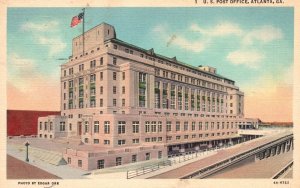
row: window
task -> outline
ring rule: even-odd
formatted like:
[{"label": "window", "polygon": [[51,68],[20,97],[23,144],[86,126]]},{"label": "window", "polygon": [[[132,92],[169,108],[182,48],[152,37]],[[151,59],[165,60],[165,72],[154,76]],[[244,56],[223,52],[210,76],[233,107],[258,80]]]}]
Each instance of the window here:
[{"label": "window", "polygon": [[166,126],[166,127],[167,130],[165,131],[170,132],[172,130],[171,127],[171,121],[167,121]]},{"label": "window", "polygon": [[82,167],[82,160],[78,160],[78,167]]},{"label": "window", "polygon": [[91,62],[90,60],[90,68],[95,68],[96,66],[96,60],[92,60]]},{"label": "window", "polygon": [[139,143],[139,139],[133,139],[132,142],[134,144],[138,144]]},{"label": "window", "polygon": [[133,121],[132,124],[132,129],[133,133],[139,133],[139,121]]},{"label": "window", "polygon": [[99,144],[99,139],[94,139],[94,144]]},{"label": "window", "polygon": [[123,86],[122,89],[122,94],[125,94],[125,86]]},{"label": "window", "polygon": [[125,140],[118,140],[118,144],[119,146],[124,145],[125,145]]},{"label": "window", "polygon": [[115,99],[113,99],[113,106],[118,106],[116,105],[117,101],[116,99]]},{"label": "window", "polygon": [[158,151],[158,159],[161,159],[162,157],[162,151]]},{"label": "window", "polygon": [[119,121],[118,124],[118,134],[125,134],[125,126],[126,122],[124,121]]},{"label": "window", "polygon": [[[60,131],[65,131],[65,122],[60,122]],[[46,125],[46,122],[45,123]]]},{"label": "window", "polygon": [[144,73],[140,72],[139,75],[139,82],[146,82],[146,73]]},{"label": "window", "polygon": [[[54,130],[53,129],[53,122],[50,122],[50,131]],[[70,130],[72,130],[71,128]],[[70,123],[70,125],[71,125],[71,124]]]},{"label": "window", "polygon": [[148,121],[146,121],[145,126],[145,131],[146,133],[150,132],[150,122]]},{"label": "window", "polygon": [[100,99],[100,107],[103,107],[103,99]]},{"label": "window", "polygon": [[69,83],[69,88],[73,88],[73,80],[70,80]]},{"label": "window", "polygon": [[87,121],[85,121],[85,133],[89,132],[89,122]]},{"label": "window", "polygon": [[176,140],[180,140],[180,136],[176,136]]},{"label": "window", "polygon": [[67,159],[68,164],[71,164],[71,158],[69,156]]},{"label": "window", "polygon": [[97,169],[103,169],[104,167],[104,163],[105,165],[104,160],[98,160],[97,163]]},{"label": "window", "polygon": [[145,138],[145,142],[150,142],[150,138]]},{"label": "window", "polygon": [[189,135],[184,135],[184,139],[188,139]]},{"label": "window", "polygon": [[82,65],[79,65],[79,72],[83,71],[84,69],[84,64],[80,64]]},{"label": "window", "polygon": [[90,77],[90,82],[93,83],[94,83],[96,79],[96,75],[95,74],[91,74]]},{"label": "window", "polygon": [[168,141],[172,140],[172,136],[167,136],[166,140],[167,138],[167,142]]},{"label": "window", "polygon": [[122,79],[125,80],[125,72],[122,72]]},{"label": "window", "polygon": [[103,80],[103,72],[100,72],[100,80]]},{"label": "window", "polygon": [[133,163],[137,162],[137,155],[132,155],[132,163]]},{"label": "window", "polygon": [[[72,124],[70,122],[69,126],[69,130],[72,131]],[[50,130],[52,130],[52,122],[50,122]]]},{"label": "window", "polygon": [[145,156],[145,160],[150,160],[150,153],[146,153]]},{"label": "window", "polygon": [[122,99],[122,105],[124,108],[125,104],[125,99]]},{"label": "window", "polygon": [[188,122],[184,122],[184,131],[187,131],[188,129]]},{"label": "window", "polygon": [[94,121],[94,133],[99,133],[99,121]]},{"label": "window", "polygon": [[113,57],[113,65],[116,65],[117,63],[117,58],[115,57]]},{"label": "window", "polygon": [[104,145],[110,145],[110,140],[104,140]]},{"label": "window", "polygon": [[199,130],[202,130],[202,122],[199,122]]},{"label": "window", "polygon": [[105,121],[104,124],[104,134],[110,134],[110,121]]},{"label": "window", "polygon": [[116,86],[113,86],[113,94],[116,94]]},{"label": "window", "polygon": [[79,79],[79,86],[83,85],[84,83],[84,79],[85,78],[81,77]]},{"label": "window", "polygon": [[94,96],[91,96],[90,102],[90,106],[91,108],[96,107],[96,103],[95,98]]},{"label": "window", "polygon": [[192,122],[192,131],[196,130],[195,129],[195,122]]},{"label": "window", "polygon": [[100,89],[100,94],[103,94],[103,86],[101,86]]},{"label": "window", "polygon": [[48,122],[45,122],[44,125],[44,130],[47,130],[48,124],[47,126]]},{"label": "window", "polygon": [[156,121],[152,121],[151,126],[151,132],[156,132]]},{"label": "window", "polygon": [[205,122],[205,130],[208,130],[208,122]]},{"label": "window", "polygon": [[180,131],[180,122],[176,122],[176,131]]},{"label": "window", "polygon": [[162,142],[162,137],[158,137],[157,140],[158,142]]},{"label": "window", "polygon": [[103,57],[101,57],[100,60],[100,65],[103,65]]},{"label": "window", "polygon": [[40,130],[42,130],[42,122],[40,122]]},{"label": "window", "polygon": [[117,73],[115,72],[113,72],[113,80],[116,80],[117,78]]},{"label": "window", "polygon": [[152,142],[156,142],[157,138],[155,137],[153,137],[151,138]]},{"label": "window", "polygon": [[116,160],[116,166],[122,165],[122,157],[117,157]]},{"label": "window", "polygon": [[162,132],[162,122],[160,120],[158,123],[158,132]]}]

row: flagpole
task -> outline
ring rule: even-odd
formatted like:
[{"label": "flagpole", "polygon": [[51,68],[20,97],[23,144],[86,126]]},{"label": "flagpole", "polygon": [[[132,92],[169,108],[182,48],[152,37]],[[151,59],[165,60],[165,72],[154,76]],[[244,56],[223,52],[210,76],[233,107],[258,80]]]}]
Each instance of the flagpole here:
[{"label": "flagpole", "polygon": [[83,10],[83,25],[82,30],[83,44],[83,57],[84,55],[84,30],[85,26],[84,28],[85,24],[85,8],[81,9]]}]

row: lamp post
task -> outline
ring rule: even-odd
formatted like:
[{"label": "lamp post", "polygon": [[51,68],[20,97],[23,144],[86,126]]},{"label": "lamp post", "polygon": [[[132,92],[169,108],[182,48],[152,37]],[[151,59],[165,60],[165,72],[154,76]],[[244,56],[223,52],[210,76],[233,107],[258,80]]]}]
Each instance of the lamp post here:
[{"label": "lamp post", "polygon": [[29,162],[28,153],[28,146],[30,145],[28,141],[27,140],[25,144],[26,148],[26,162]]}]

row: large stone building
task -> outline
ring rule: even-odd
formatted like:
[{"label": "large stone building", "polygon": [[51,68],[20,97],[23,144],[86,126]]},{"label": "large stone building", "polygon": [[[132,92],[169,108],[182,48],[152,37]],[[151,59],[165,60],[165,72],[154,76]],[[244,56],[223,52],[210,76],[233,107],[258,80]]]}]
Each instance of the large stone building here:
[{"label": "large stone building", "polygon": [[82,43],[83,36],[81,35],[73,39],[72,54],[67,62],[61,66],[61,116],[40,117],[38,124],[38,138],[55,139],[61,137],[67,138],[80,139],[85,147],[80,150],[69,147],[63,155],[71,166],[89,170],[151,159],[167,157],[168,153],[200,149],[234,142],[239,136],[237,130],[242,126],[258,127],[257,119],[244,119],[244,93],[240,91],[233,81],[218,74],[215,68],[207,66],[195,67],[178,61],[176,57],[170,58],[155,53],[153,49],[147,50],[117,39],[114,27],[104,22],[84,33],[85,43]]}]

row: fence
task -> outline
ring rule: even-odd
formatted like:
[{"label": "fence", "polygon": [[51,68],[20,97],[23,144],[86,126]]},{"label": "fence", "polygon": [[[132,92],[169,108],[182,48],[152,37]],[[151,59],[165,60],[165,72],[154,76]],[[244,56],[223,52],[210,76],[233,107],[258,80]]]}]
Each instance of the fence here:
[{"label": "fence", "polygon": [[[178,153],[170,155],[168,155],[168,160],[160,162],[159,163],[143,167],[132,170],[127,170],[127,179],[129,179],[142,175],[152,172],[156,171],[167,166],[171,166],[174,164],[176,164],[184,162],[198,157],[204,155],[208,152],[211,151],[215,151],[223,149],[234,146],[235,145],[239,143],[235,143],[230,145],[224,144],[223,146],[211,148],[208,148],[204,150],[199,150],[197,151],[193,150],[186,152],[182,153]],[[241,143],[244,141],[240,142]]]},{"label": "fence", "polygon": [[159,163],[147,166],[135,169],[136,170],[127,170],[127,179],[131,179],[131,178],[145,174],[158,170],[167,166],[171,166],[172,164],[173,163],[169,160],[164,160],[166,161],[159,162]]}]

